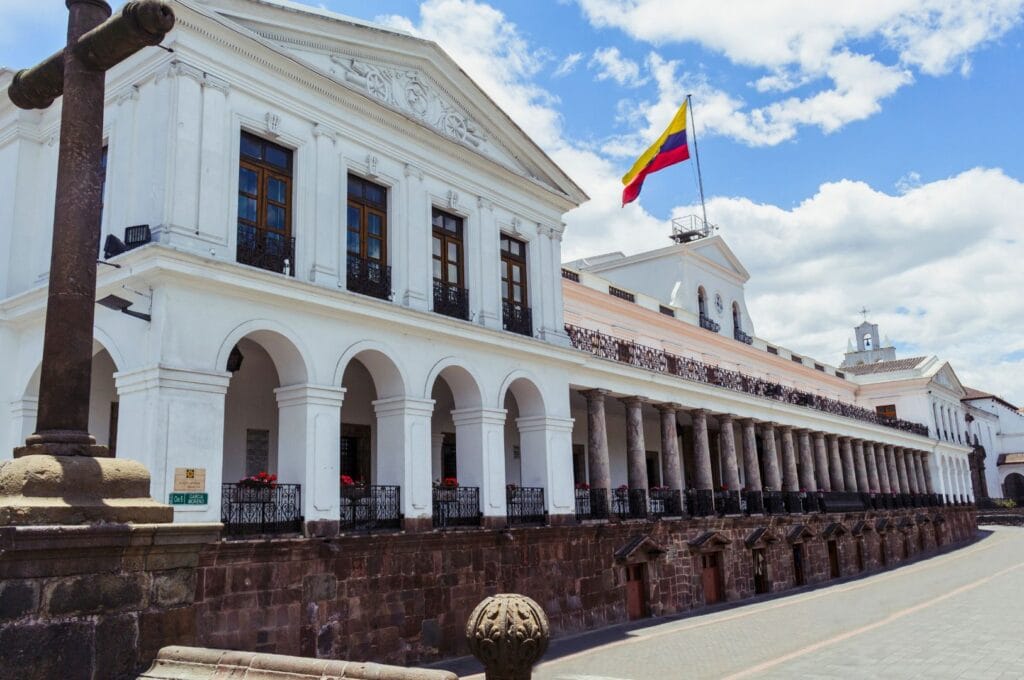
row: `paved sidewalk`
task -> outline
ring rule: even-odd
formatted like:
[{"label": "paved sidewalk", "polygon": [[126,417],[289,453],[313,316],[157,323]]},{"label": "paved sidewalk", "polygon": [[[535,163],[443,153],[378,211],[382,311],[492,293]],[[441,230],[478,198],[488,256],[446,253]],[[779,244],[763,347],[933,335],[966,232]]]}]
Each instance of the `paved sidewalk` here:
[{"label": "paved sidewalk", "polygon": [[873,576],[714,612],[640,627],[620,626],[556,642],[534,674],[535,680],[619,680],[729,678],[813,678],[823,680],[859,678],[999,679],[1024,677],[1024,528],[988,527],[974,545]]}]

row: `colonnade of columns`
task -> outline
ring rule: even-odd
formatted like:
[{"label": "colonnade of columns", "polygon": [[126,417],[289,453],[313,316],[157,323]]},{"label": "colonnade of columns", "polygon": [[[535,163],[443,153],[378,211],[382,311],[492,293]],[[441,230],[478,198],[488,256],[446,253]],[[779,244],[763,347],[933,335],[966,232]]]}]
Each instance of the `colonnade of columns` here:
[{"label": "colonnade of columns", "polygon": [[[673,403],[650,404],[659,412],[662,459],[664,463],[664,485],[670,491],[712,498],[732,509],[728,494],[743,491],[745,501],[751,492],[793,494],[806,497],[807,493],[835,494],[840,493],[902,497],[897,505],[922,505],[936,502],[929,452],[768,422],[760,423],[730,414],[713,414],[703,408],[689,408]],[[587,401],[589,484],[592,490],[612,491],[605,410],[611,402],[620,401],[626,412],[626,462],[628,490],[650,492],[643,424],[643,405],[649,402],[638,396],[612,398],[604,389],[582,392]],[[686,468],[681,459],[678,436],[679,414],[686,413],[691,423],[692,479],[683,479]],[[719,477],[723,493],[716,493],[708,423],[710,418],[718,422]],[[940,484],[949,501],[968,501],[969,495],[950,489],[940,478]],[[736,493],[735,512],[739,512],[739,493]],[[736,424],[741,432],[739,445],[736,440]]]}]

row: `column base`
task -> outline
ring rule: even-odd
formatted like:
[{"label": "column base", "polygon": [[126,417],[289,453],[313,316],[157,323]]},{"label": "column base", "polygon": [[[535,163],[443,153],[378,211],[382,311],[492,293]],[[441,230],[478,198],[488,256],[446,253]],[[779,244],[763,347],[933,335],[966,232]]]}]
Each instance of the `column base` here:
[{"label": "column base", "polygon": [[[22,453],[20,457],[0,464],[0,525],[66,525],[104,523],[160,524],[173,522],[173,510],[171,506],[159,503],[150,497],[150,477],[146,467],[136,461],[119,458]],[[50,444],[37,444],[21,448],[44,449]]]}]

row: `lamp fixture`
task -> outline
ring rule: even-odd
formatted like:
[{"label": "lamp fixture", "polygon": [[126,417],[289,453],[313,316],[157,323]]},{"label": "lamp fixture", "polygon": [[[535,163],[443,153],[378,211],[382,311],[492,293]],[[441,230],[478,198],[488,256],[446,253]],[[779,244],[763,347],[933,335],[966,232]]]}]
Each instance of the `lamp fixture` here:
[{"label": "lamp fixture", "polygon": [[149,322],[151,321],[151,315],[135,311],[129,309],[133,303],[129,300],[125,299],[113,294],[111,294],[101,299],[96,301],[99,305],[115,311],[120,311],[125,314]]}]

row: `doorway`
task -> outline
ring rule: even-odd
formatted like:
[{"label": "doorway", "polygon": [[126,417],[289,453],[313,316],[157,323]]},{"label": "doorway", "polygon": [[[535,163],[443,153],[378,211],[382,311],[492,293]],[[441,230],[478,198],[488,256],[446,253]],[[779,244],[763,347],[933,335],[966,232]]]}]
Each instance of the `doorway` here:
[{"label": "doorway", "polygon": [[857,538],[855,545],[855,552],[857,568],[859,572],[863,572],[865,570],[865,566],[863,544],[864,543],[863,538]]},{"label": "doorway", "polygon": [[797,543],[792,546],[794,573],[794,580],[795,586],[802,586],[806,583],[804,567],[804,561],[803,544]]},{"label": "doorway", "polygon": [[629,620],[637,620],[648,617],[648,608],[646,592],[646,563],[626,565],[626,580],[627,614]]},{"label": "doorway", "polygon": [[887,537],[881,534],[879,542],[879,551],[880,563],[883,568],[888,566],[887,543]]},{"label": "doorway", "polygon": [[840,577],[840,568],[837,540],[827,540],[827,545],[830,573],[830,577],[834,579]]},{"label": "doorway", "polygon": [[756,548],[752,550],[754,591],[756,595],[770,592],[770,584],[767,571],[768,571],[766,552],[765,548]]},{"label": "doorway", "polygon": [[710,605],[722,601],[723,597],[723,589],[721,567],[721,561],[718,552],[713,553],[707,553],[700,555],[700,560],[704,600],[706,605]]}]

